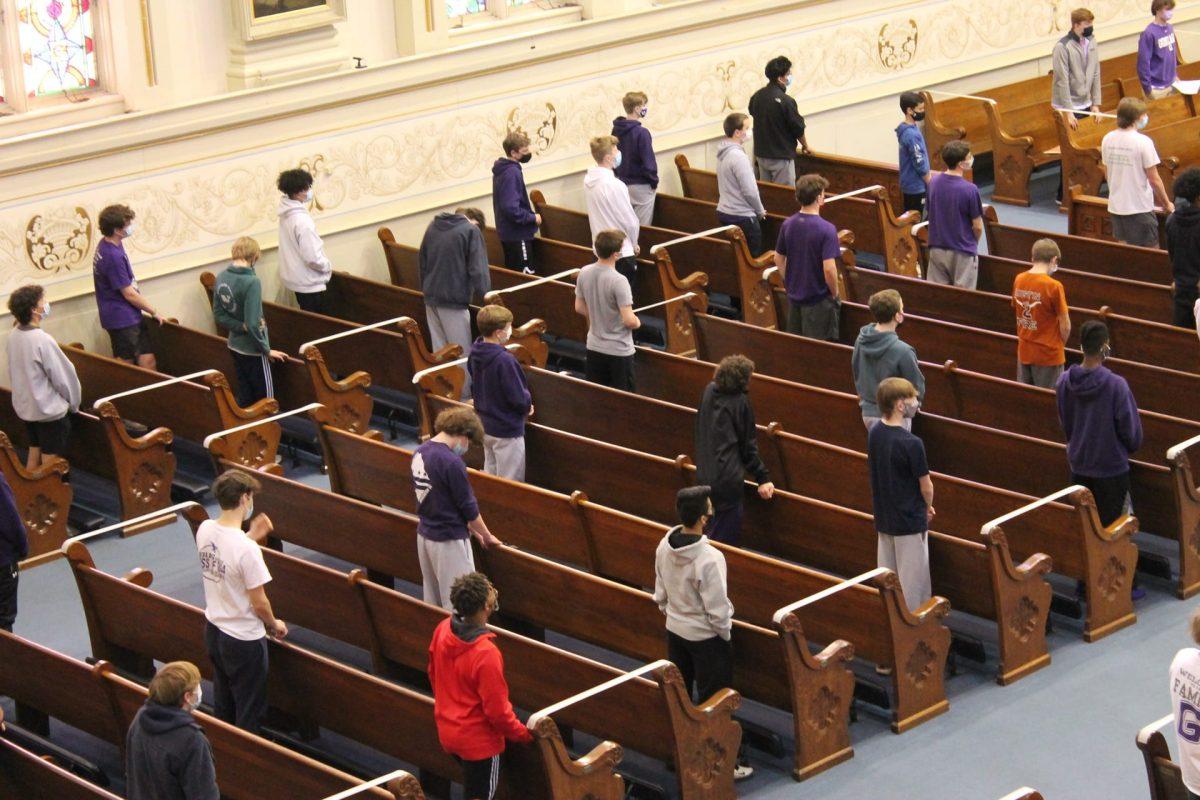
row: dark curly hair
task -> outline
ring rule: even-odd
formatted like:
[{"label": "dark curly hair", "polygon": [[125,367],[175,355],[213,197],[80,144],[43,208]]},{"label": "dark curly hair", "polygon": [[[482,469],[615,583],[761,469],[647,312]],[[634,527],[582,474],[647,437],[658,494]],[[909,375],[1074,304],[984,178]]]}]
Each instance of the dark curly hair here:
[{"label": "dark curly hair", "polygon": [[314,180],[312,175],[304,169],[290,169],[280,173],[277,180],[277,188],[282,194],[292,197],[297,194],[308,190],[313,184]]},{"label": "dark curly hair", "polygon": [[1193,166],[1186,169],[1174,179],[1173,192],[1176,197],[1182,198],[1193,205],[1200,196],[1200,167]]},{"label": "dark curly hair", "polygon": [[8,308],[20,325],[25,325],[31,324],[33,310],[38,307],[44,297],[44,288],[36,284],[29,284],[18,288],[11,293],[8,300]]},{"label": "dark curly hair", "polygon": [[755,368],[754,362],[744,355],[734,354],[725,357],[720,361],[714,372],[714,381],[719,392],[729,394],[744,393],[749,390],[750,380]]},{"label": "dark curly hair", "polygon": [[444,432],[454,436],[466,436],[473,443],[480,446],[483,442],[483,428],[480,419],[475,411],[467,407],[459,406],[445,409],[437,415],[434,425],[436,434]]},{"label": "dark curly hair", "polygon": [[112,236],[116,230],[124,229],[136,216],[135,212],[127,205],[115,204],[103,208],[98,217],[98,226],[103,236]]},{"label": "dark curly hair", "polygon": [[486,604],[490,593],[493,587],[488,578],[480,572],[472,572],[461,575],[452,584],[450,595],[451,604],[456,614],[461,617],[469,617],[479,612]]}]

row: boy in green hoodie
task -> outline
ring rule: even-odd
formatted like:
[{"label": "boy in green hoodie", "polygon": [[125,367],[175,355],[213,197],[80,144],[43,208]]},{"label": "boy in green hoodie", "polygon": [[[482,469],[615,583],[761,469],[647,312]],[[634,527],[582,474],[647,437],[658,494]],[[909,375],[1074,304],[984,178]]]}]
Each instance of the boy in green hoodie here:
[{"label": "boy in green hoodie", "polygon": [[283,361],[287,357],[285,353],[270,349],[266,323],[262,313],[262,294],[261,283],[253,268],[261,254],[259,244],[251,237],[241,237],[234,242],[231,255],[233,263],[218,275],[213,290],[213,313],[216,324],[228,332],[228,346],[234,361],[237,377],[236,398],[239,405],[245,408],[266,397],[273,397],[273,386],[270,361]]},{"label": "boy in green hoodie", "polygon": [[[888,289],[873,294],[867,302],[876,322],[862,327],[856,340],[852,356],[852,371],[860,403],[864,425],[869,430],[882,416],[876,402],[876,394],[880,383],[890,377],[901,377],[911,382],[917,390],[919,402],[924,399],[925,383],[914,348],[899,338],[896,330],[903,320],[903,304],[901,296],[896,290]],[[911,430],[911,417],[907,412],[902,424],[905,430]]]}]

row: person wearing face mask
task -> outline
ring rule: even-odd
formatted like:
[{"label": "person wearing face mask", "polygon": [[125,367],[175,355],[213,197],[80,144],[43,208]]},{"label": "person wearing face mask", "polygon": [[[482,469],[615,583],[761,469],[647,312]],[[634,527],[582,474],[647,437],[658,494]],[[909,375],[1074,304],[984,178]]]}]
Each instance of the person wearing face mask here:
[{"label": "person wearing face mask", "polygon": [[14,318],[15,325],[7,340],[8,371],[14,411],[24,424],[29,446],[26,465],[29,470],[35,470],[49,461],[51,456],[66,456],[71,426],[70,414],[77,412],[81,402],[81,387],[74,365],[65,355],[53,337],[41,328],[42,321],[51,311],[42,286],[31,284],[15,289],[9,296],[8,307]]},{"label": "person wearing face mask", "polygon": [[483,426],[475,411],[465,406],[441,410],[434,422],[435,435],[415,449],[411,465],[412,479],[417,501],[418,529],[417,548],[422,577],[423,601],[451,609],[451,590],[455,580],[475,569],[470,537],[474,536],[484,548],[502,543],[490,531],[480,513],[463,458],[472,443],[478,445],[483,443]]},{"label": "person wearing face mask", "polygon": [[525,477],[525,422],[534,410],[524,371],[516,356],[505,347],[511,337],[513,318],[511,311],[501,305],[487,305],[479,310],[476,319],[479,336],[472,346],[466,367],[474,388],[474,406],[481,419],[484,431],[484,472],[511,480],[523,482]]},{"label": "person wearing face mask", "polygon": [[1067,441],[1067,454],[1072,482],[1085,486],[1093,493],[1100,522],[1107,528],[1124,513],[1129,492],[1129,457],[1140,448],[1143,436],[1141,422],[1135,399],[1125,379],[1106,368],[1103,363],[1111,352],[1107,326],[1098,320],[1089,320],[1080,327],[1080,343],[1084,356],[1082,363],[1073,365],[1065,371],[1056,384],[1058,413]]},{"label": "person wearing face mask", "polygon": [[484,574],[471,571],[456,578],[449,590],[450,605],[453,613],[436,627],[429,646],[428,674],[434,698],[434,713],[440,745],[463,766],[463,800],[493,800],[499,782],[500,758],[508,741],[524,744],[532,743],[532,734],[514,713],[504,672],[504,658],[494,643],[495,635],[487,627],[488,618],[499,609],[499,594]]},{"label": "person wearing face mask", "polygon": [[1036,241],[1032,247],[1030,269],[1017,275],[1013,282],[1012,305],[1015,313],[1018,344],[1018,361],[1017,380],[1022,383],[1052,390],[1063,371],[1065,362],[1065,344],[1071,334],[1071,322],[1063,284],[1050,276],[1058,269],[1061,253],[1058,244],[1052,239],[1045,238]]},{"label": "person wearing face mask", "polygon": [[792,63],[786,56],[779,56],[766,63],[765,72],[768,83],[753,94],[748,103],[748,110],[754,121],[754,151],[760,180],[792,186],[796,181],[795,157],[798,143],[804,153],[811,153],[806,140],[806,125],[803,117],[799,114],[796,100],[788,95],[787,89],[792,83]]},{"label": "person wearing face mask", "polygon": [[108,333],[114,357],[154,371],[157,367],[143,313],[148,314],[162,323],[164,319],[141,293],[123,242],[135,234],[135,212],[126,205],[111,205],[99,212],[98,225],[103,236],[93,259],[93,280],[101,326]]},{"label": "person wearing face mask", "polygon": [[[666,618],[668,658],[679,668],[688,697],[703,704],[720,690],[731,687],[733,682],[733,652],[731,638],[734,608],[728,597],[726,560],[723,554],[704,534],[705,526],[714,515],[710,486],[698,485],[678,490],[676,506],[680,524],[668,530],[656,549],[654,600]],[[754,771],[746,759],[744,746],[739,752],[734,772],[735,781],[750,777]]]},{"label": "person wearing face mask", "polygon": [[904,419],[914,416],[919,406],[916,388],[905,378],[892,377],[880,382],[875,402],[882,416],[880,422],[872,426],[868,434],[868,465],[872,494],[874,520],[878,536],[877,550],[878,566],[893,570],[897,574],[908,609],[913,612],[930,599],[932,590],[929,568],[928,530],[935,513],[933,505],[934,491],[923,442],[903,426]]},{"label": "person wearing face mask", "polygon": [[148,687],[148,698],[135,717],[127,733],[125,750],[126,796],[129,800],[216,800],[220,798],[211,746],[193,714],[202,701],[201,676],[196,666],[186,660],[166,663],[156,673]]},{"label": "person wearing face mask", "polygon": [[[282,639],[289,633],[286,624],[275,617],[264,587],[271,579],[259,545],[274,530],[271,521],[264,513],[253,518],[254,495],[261,490],[261,484],[248,473],[238,470],[228,470],[217,477],[212,486],[212,493],[221,508],[218,519],[204,521],[197,529],[195,538],[205,596],[206,648],[213,665],[214,716],[252,733],[258,733],[267,710],[268,638]],[[243,524],[248,521],[248,532],[243,532]]]},{"label": "person wearing face mask", "polygon": [[[884,289],[871,295],[867,304],[876,322],[861,327],[855,342],[851,366],[864,424],[868,431],[882,417],[876,402],[878,387],[883,380],[893,377],[906,378],[916,387],[918,400],[923,400],[925,383],[914,348],[900,339],[897,330],[903,319],[903,303],[901,295],[896,290]],[[911,430],[911,417],[902,420],[903,428]]]},{"label": "person wearing face mask", "polygon": [[983,233],[983,205],[978,187],[964,176],[973,167],[973,160],[969,144],[961,139],[943,145],[942,158],[947,170],[932,177],[929,185],[927,205],[929,252],[926,278],[931,282],[974,290],[977,284],[978,266],[978,243]]},{"label": "person wearing face mask", "polygon": [[717,145],[717,177],[719,197],[715,214],[720,223],[737,225],[745,236],[747,245],[752,255],[757,258],[763,254],[762,221],[767,217],[749,158],[744,149],[745,143],[751,139],[750,116],[742,113],[731,113],[724,119],[723,128],[726,137]]},{"label": "person wearing face mask", "polygon": [[1140,36],[1138,45],[1137,74],[1147,100],[1160,99],[1175,92],[1173,86],[1177,77],[1178,54],[1174,29],[1170,22],[1176,4],[1175,0],[1153,0],[1150,8],[1153,19]]},{"label": "person wearing face mask", "polygon": [[[469,305],[476,300],[481,300],[491,287],[487,250],[482,233],[487,221],[479,208],[461,207],[452,212],[442,212],[432,220],[423,237],[418,255],[420,278],[432,348],[437,351],[449,344],[459,344],[464,354],[470,354],[472,343]],[[471,384],[469,378],[463,389],[463,397],[471,397]]]},{"label": "person wearing face mask", "polygon": [[333,266],[324,251],[323,243],[308,207],[313,199],[313,176],[305,169],[291,169],[279,173],[276,186],[282,194],[278,208],[279,225],[278,266],[280,280],[284,287],[294,293],[297,303],[302,310],[320,314],[326,313],[326,287],[332,275]]},{"label": "person wearing face mask", "polygon": [[1174,211],[1174,206],[1167,194],[1157,167],[1160,162],[1153,140],[1140,131],[1148,125],[1147,106],[1143,99],[1125,96],[1119,103],[1117,110],[1117,128],[1104,136],[1101,143],[1102,162],[1109,190],[1108,207],[1114,238],[1123,243],[1155,248],[1159,247],[1159,224],[1155,202],[1169,214]]},{"label": "person wearing face mask", "polygon": [[497,233],[502,245],[506,268],[532,275],[538,270],[535,246],[538,229],[542,221],[541,215],[533,212],[524,180],[522,166],[532,159],[529,137],[520,131],[510,131],[501,143],[505,154],[493,163],[492,199]]},{"label": "person wearing face mask", "polygon": [[240,237],[232,244],[231,265],[218,275],[213,290],[212,310],[216,324],[228,332],[228,348],[232,355],[236,372],[236,400],[244,409],[265,398],[274,397],[271,362],[286,360],[287,354],[270,348],[266,321],[262,312],[262,296],[261,281],[253,269],[261,254],[258,242],[251,237]]},{"label": "person wearing face mask", "polygon": [[637,261],[636,257],[640,252],[639,239],[641,223],[633,208],[629,188],[615,176],[615,169],[622,165],[623,159],[616,136],[600,136],[592,139],[589,144],[591,153],[596,165],[588,170],[583,181],[591,235],[593,240],[604,230],[620,230],[625,236],[616,265],[617,271],[629,281],[631,287],[636,286]]},{"label": "person wearing face mask", "polygon": [[[1052,106],[1059,109],[1070,109],[1082,112],[1099,112],[1102,100],[1100,70],[1100,58],[1093,28],[1094,14],[1086,8],[1076,8],[1070,14],[1071,30],[1055,44],[1052,53]],[[1078,127],[1078,115],[1070,113],[1067,117],[1068,124],[1073,128]]]},{"label": "person wearing face mask", "polygon": [[628,92],[622,101],[626,116],[614,119],[612,133],[618,140],[618,146],[622,156],[620,165],[614,170],[616,177],[628,186],[631,203],[641,225],[650,225],[653,217],[655,193],[659,180],[651,133],[641,123],[647,114],[648,96],[642,92]]},{"label": "person wearing face mask", "polygon": [[905,212],[916,211],[924,215],[927,186],[930,180],[929,156],[922,131],[918,124],[925,119],[925,103],[921,94],[913,90],[900,94],[899,103],[904,119],[895,130],[899,146],[899,172]]}]

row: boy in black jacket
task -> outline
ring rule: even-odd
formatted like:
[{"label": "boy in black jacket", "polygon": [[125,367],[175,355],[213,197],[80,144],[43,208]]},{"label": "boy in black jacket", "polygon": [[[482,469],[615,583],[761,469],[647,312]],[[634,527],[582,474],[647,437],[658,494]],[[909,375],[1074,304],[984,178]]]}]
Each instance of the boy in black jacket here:
[{"label": "boy in black jacket", "polygon": [[754,413],[746,395],[755,364],[741,354],[723,357],[715,371],[714,380],[706,387],[697,418],[695,434],[695,457],[697,469],[697,483],[710,485],[714,514],[706,533],[712,540],[737,545],[740,537],[745,475],[748,471],[759,484],[757,492],[761,498],[768,500],[773,496],[774,486],[758,451]]},{"label": "boy in black jacket", "polygon": [[792,62],[784,56],[779,56],[768,62],[764,71],[769,82],[749,99],[748,110],[754,121],[754,152],[760,180],[792,186],[796,183],[795,159],[797,143],[806,154],[810,152],[806,139],[806,123],[799,113],[796,100],[786,93],[792,82]]},{"label": "boy in black jacket", "polygon": [[202,696],[199,671],[192,663],[180,661],[166,664],[156,674],[149,686],[149,697],[131,724],[126,741],[127,800],[220,800],[220,793],[217,785],[211,747],[202,730],[192,717],[192,711],[199,706]]},{"label": "boy in black jacket", "polygon": [[1174,304],[1173,321],[1176,326],[1195,328],[1194,306],[1198,297],[1197,285],[1200,280],[1200,197],[1200,167],[1190,167],[1177,177],[1173,186],[1175,196],[1187,203],[1177,203],[1175,212],[1171,214],[1166,223],[1167,247],[1172,263]]}]

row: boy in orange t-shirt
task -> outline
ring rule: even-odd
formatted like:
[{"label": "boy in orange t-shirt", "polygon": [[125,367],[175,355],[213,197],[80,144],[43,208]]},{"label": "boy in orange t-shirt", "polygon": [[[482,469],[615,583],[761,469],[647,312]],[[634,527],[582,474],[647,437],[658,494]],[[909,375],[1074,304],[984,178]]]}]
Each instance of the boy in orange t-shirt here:
[{"label": "boy in orange t-shirt", "polygon": [[1057,270],[1061,254],[1057,243],[1050,239],[1040,239],[1033,244],[1031,257],[1032,267],[1014,279],[1012,303],[1015,312],[1018,341],[1018,381],[1043,388],[1053,389],[1064,368],[1065,358],[1064,344],[1070,335],[1071,327],[1064,287],[1050,275]]}]

